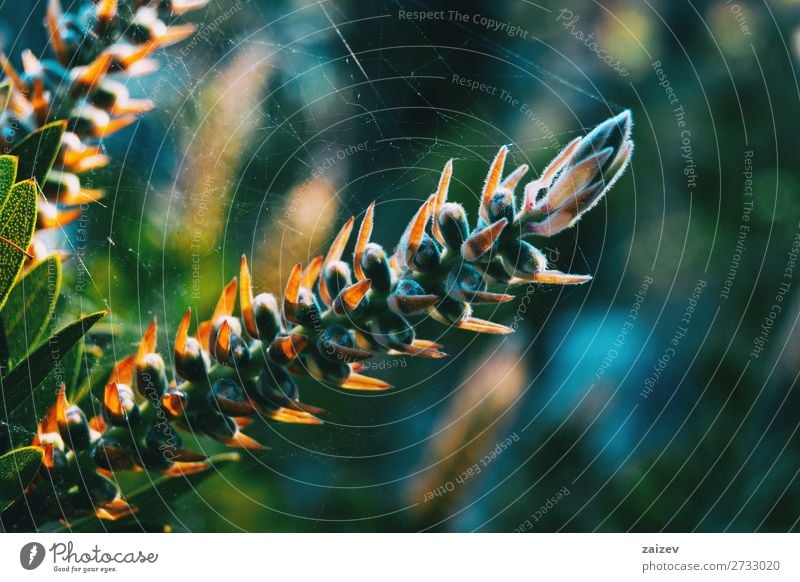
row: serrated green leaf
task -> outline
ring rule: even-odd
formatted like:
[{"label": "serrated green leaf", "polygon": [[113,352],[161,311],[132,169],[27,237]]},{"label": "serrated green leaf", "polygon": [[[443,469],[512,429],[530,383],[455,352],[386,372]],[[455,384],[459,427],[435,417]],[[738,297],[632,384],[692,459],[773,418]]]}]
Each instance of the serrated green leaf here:
[{"label": "serrated green leaf", "polygon": [[43,450],[38,447],[24,447],[10,452],[0,457],[0,512],[4,511],[20,496],[35,476],[41,465],[43,457]]},{"label": "serrated green leaf", "polygon": [[17,281],[10,293],[0,316],[0,321],[5,340],[3,346],[2,361],[7,362],[7,367],[12,367],[27,357],[32,350],[38,345],[52,317],[59,294],[61,283],[61,258],[57,255],[52,255],[41,262]]},{"label": "serrated green leaf", "polygon": [[0,208],[4,204],[10,192],[13,185],[16,181],[18,159],[14,156],[5,156],[0,156]]},{"label": "serrated green leaf", "polygon": [[20,426],[33,429],[36,425],[38,418],[52,406],[55,401],[59,385],[65,381],[61,361],[90,328],[108,312],[102,311],[84,317],[68,325],[52,336],[5,376],[0,379],[0,385],[6,421]]},{"label": "serrated green leaf", "polygon": [[25,251],[29,245],[35,230],[37,206],[37,189],[34,181],[28,180],[14,184],[10,193],[0,209],[0,309],[4,305],[13,284],[22,268],[26,256]]},{"label": "serrated green leaf", "polygon": [[39,128],[27,136],[11,149],[10,153],[19,157],[19,165],[18,174],[21,179],[35,179],[39,185],[42,185],[55,160],[60,148],[62,136],[66,130],[67,124],[66,120],[59,120],[47,124]]}]

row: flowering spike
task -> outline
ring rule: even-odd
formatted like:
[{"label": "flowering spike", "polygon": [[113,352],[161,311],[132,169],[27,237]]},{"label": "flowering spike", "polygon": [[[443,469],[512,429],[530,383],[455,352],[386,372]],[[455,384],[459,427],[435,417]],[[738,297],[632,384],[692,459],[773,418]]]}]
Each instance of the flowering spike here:
[{"label": "flowering spike", "polygon": [[356,277],[359,281],[366,279],[362,265],[362,259],[365,248],[370,238],[373,228],[375,200],[368,207],[360,227],[354,252],[353,266]]},{"label": "flowering spike", "polygon": [[487,211],[489,203],[500,182],[502,175],[505,161],[508,151],[507,146],[502,146],[492,163],[484,185],[480,207],[479,214],[486,222],[489,222]]},{"label": "flowering spike", "polygon": [[439,216],[443,206],[446,201],[453,170],[453,159],[451,158],[445,165],[439,180],[433,212],[433,217],[432,232],[437,241],[443,245],[447,244],[441,232],[439,224]]},{"label": "flowering spike", "polygon": [[480,258],[490,250],[509,222],[506,218],[503,218],[471,235],[463,244],[461,250],[463,257],[469,261],[474,261]]}]

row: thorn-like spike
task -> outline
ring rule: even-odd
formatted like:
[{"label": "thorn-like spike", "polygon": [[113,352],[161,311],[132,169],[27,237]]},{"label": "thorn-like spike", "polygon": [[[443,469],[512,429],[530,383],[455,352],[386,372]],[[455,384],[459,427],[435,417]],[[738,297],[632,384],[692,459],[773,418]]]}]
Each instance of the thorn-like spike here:
[{"label": "thorn-like spike", "polygon": [[61,383],[58,391],[55,406],[55,419],[60,429],[66,430],[67,426],[67,418],[66,413],[68,406],[68,402],[66,396],[66,388],[64,383]]},{"label": "thorn-like spike", "polygon": [[133,354],[115,363],[109,379],[109,383],[116,383],[130,385],[133,381],[133,370],[137,355]]},{"label": "thorn-like spike", "polygon": [[240,309],[247,333],[253,338],[258,338],[259,336],[254,313],[252,284],[251,277],[247,262],[246,256],[243,254],[241,258],[240,267],[240,284],[239,288],[240,302]]},{"label": "thorn-like spike", "polygon": [[163,477],[172,478],[183,476],[187,476],[199,473],[207,470],[211,465],[206,461],[176,461],[170,467],[162,471]]},{"label": "thorn-like spike", "polygon": [[345,363],[353,363],[353,362],[366,360],[372,358],[373,354],[369,351],[340,345],[332,342],[325,345],[325,349]]},{"label": "thorn-like spike", "polygon": [[238,432],[231,437],[222,440],[223,443],[230,447],[254,450],[267,450],[267,447],[263,445],[251,437],[248,436],[241,432]]},{"label": "thorn-like spike", "polygon": [[398,344],[388,353],[393,354],[405,354],[418,357],[422,357],[432,359],[439,359],[448,357],[448,354],[435,349],[417,346],[413,345]]},{"label": "thorn-like spike", "polygon": [[432,232],[437,241],[445,246],[445,241],[439,227],[438,220],[438,215],[446,201],[453,170],[453,159],[451,158],[445,165],[439,180],[434,207],[432,213],[433,217]]},{"label": "thorn-like spike", "polygon": [[487,222],[489,222],[487,211],[489,203],[500,182],[502,175],[506,157],[508,152],[507,146],[502,146],[491,164],[483,189],[481,202],[479,212],[480,216]]},{"label": "thorn-like spike", "polygon": [[412,341],[412,346],[420,348],[424,348],[436,350],[442,349],[443,345],[433,341],[429,340],[421,339],[417,338]]},{"label": "thorn-like spike", "polygon": [[269,350],[269,354],[272,359],[283,365],[295,360],[300,353],[304,350],[308,343],[308,338],[304,335],[295,333],[288,336],[279,336],[274,339]]},{"label": "thorn-like spike", "polygon": [[41,72],[42,66],[41,61],[35,56],[31,50],[26,49],[21,53],[21,58],[24,72],[31,77],[37,75]]},{"label": "thorn-like spike", "polygon": [[64,65],[66,53],[64,41],[60,30],[59,23],[63,15],[59,0],[50,0],[47,7],[46,18],[50,39],[49,39],[60,62]]},{"label": "thorn-like spike", "polygon": [[117,16],[118,0],[99,0],[96,6],[96,15],[98,20],[102,23],[107,24]]},{"label": "thorn-like spike", "polygon": [[350,376],[339,384],[340,387],[351,390],[368,391],[383,391],[391,389],[391,385],[379,379],[370,377],[355,373],[351,373]]},{"label": "thorn-like spike", "polygon": [[436,305],[442,298],[434,294],[418,295],[406,295],[394,293],[389,296],[388,301],[390,307],[393,311],[404,314],[412,314],[424,312]]},{"label": "thorn-like spike", "polygon": [[136,122],[138,118],[130,116],[132,117],[122,117],[109,120],[109,122],[99,127],[95,127],[93,134],[96,138],[100,139],[105,138],[123,129]]},{"label": "thorn-like spike", "polygon": [[212,321],[205,321],[200,323],[197,330],[197,338],[200,343],[202,347],[206,352],[210,352],[211,349],[210,342],[212,327]]},{"label": "thorn-like spike", "polygon": [[127,52],[126,54],[118,55],[118,61],[122,69],[125,70],[144,59],[154,52],[159,47],[157,40],[153,40],[137,47],[133,50]]},{"label": "thorn-like spike", "polygon": [[569,285],[586,283],[593,278],[589,275],[579,275],[569,274],[556,270],[547,270],[538,272],[533,275],[532,281],[537,283],[550,284],[560,284],[562,285],[571,284]]},{"label": "thorn-like spike", "polygon": [[214,353],[217,361],[225,363],[227,361],[230,353],[231,341],[231,330],[227,319],[225,319],[220,326],[220,328],[216,336],[216,343],[214,347]]},{"label": "thorn-like spike", "polygon": [[528,172],[529,168],[528,164],[523,164],[517,168],[502,181],[501,187],[508,190],[513,191],[524,176]]},{"label": "thorn-like spike", "polygon": [[313,258],[302,272],[301,281],[301,286],[308,289],[312,289],[319,276],[323,261],[323,256],[320,255]]},{"label": "thorn-like spike", "polygon": [[153,318],[147,328],[140,343],[137,353],[136,360],[136,364],[138,365],[142,363],[145,356],[156,351],[157,333],[157,328],[156,319]]},{"label": "thorn-like spike", "polygon": [[102,520],[115,521],[131,515],[135,513],[137,509],[121,499],[115,499],[95,509],[95,515]]},{"label": "thorn-like spike", "polygon": [[479,258],[489,251],[509,222],[505,217],[501,219],[473,234],[466,240],[462,246],[462,255],[469,261],[473,261]]},{"label": "thorn-like spike", "polygon": [[281,407],[273,411],[267,412],[265,415],[272,419],[280,422],[307,425],[319,425],[324,424],[322,420],[316,417],[311,414],[293,410],[283,407]]},{"label": "thorn-like spike", "polygon": [[119,385],[115,382],[111,382],[106,385],[103,402],[105,408],[112,417],[124,417],[125,412],[119,393]]},{"label": "thorn-like spike", "polygon": [[356,277],[359,281],[366,279],[361,263],[364,250],[371,236],[373,228],[375,201],[373,201],[367,209],[359,230],[354,255],[353,266]]},{"label": "thorn-like spike", "polygon": [[191,317],[191,308],[188,308],[181,320],[176,335],[174,349],[176,356],[183,356],[185,352],[186,341],[188,337],[188,333]]},{"label": "thorn-like spike", "polygon": [[216,305],[211,320],[212,327],[216,325],[220,318],[224,317],[228,317],[232,315],[235,307],[238,280],[235,276],[224,288]]},{"label": "thorn-like spike", "polygon": [[10,62],[4,52],[0,51],[0,66],[13,85],[18,91],[25,92],[26,86],[22,79]]},{"label": "thorn-like spike", "polygon": [[371,287],[371,281],[368,279],[364,279],[343,289],[337,298],[345,312],[350,312],[356,309],[364,298]]},{"label": "thorn-like spike", "polygon": [[196,31],[196,27],[192,24],[183,24],[181,25],[175,25],[167,27],[163,34],[160,35],[156,40],[159,47],[166,47],[179,42],[191,36]]},{"label": "thorn-like spike", "polygon": [[410,265],[414,256],[419,248],[425,232],[425,228],[430,217],[430,211],[434,201],[436,194],[432,194],[421,206],[407,227],[404,239],[405,248],[403,257],[406,263]]},{"label": "thorn-like spike", "polygon": [[299,298],[300,283],[302,270],[302,266],[299,263],[294,265],[287,282],[284,295],[284,310],[285,314],[293,313],[297,305]]},{"label": "thorn-like spike", "polygon": [[341,260],[345,248],[352,232],[355,217],[351,216],[336,236],[323,262],[319,279],[319,289],[321,298],[326,305],[330,306],[333,299],[330,295],[325,279],[324,273],[326,268],[333,262]]},{"label": "thorn-like spike", "polygon": [[180,15],[193,10],[201,8],[207,5],[210,0],[172,0],[170,5],[171,11],[173,15]]},{"label": "thorn-like spike", "polygon": [[149,99],[129,99],[119,100],[115,102],[111,109],[111,114],[119,116],[135,116],[143,114],[153,110],[155,107],[155,103]]},{"label": "thorn-like spike", "polygon": [[473,317],[467,317],[456,322],[455,326],[461,329],[483,333],[504,335],[514,333],[513,329],[509,327],[489,321]]},{"label": "thorn-like spike", "polygon": [[464,292],[471,304],[498,304],[505,303],[514,299],[516,297],[510,294],[477,291],[473,292]]},{"label": "thorn-like spike", "polygon": [[109,53],[103,53],[95,59],[92,63],[78,70],[74,83],[79,86],[85,91],[94,88],[107,74],[112,62],[112,55]]}]

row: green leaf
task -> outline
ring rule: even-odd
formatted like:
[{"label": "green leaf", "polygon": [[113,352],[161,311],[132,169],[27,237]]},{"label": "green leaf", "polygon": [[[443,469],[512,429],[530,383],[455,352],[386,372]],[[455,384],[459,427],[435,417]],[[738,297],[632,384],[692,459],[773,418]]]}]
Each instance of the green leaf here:
[{"label": "green leaf", "polygon": [[13,156],[0,156],[0,208],[4,204],[10,192],[13,185],[16,181],[18,159]]},{"label": "green leaf", "polygon": [[0,323],[5,336],[4,353],[0,354],[3,361],[7,361],[9,367],[19,363],[38,345],[53,315],[61,284],[61,258],[57,255],[52,255],[38,264],[15,284],[0,315]]},{"label": "green leaf", "polygon": [[11,82],[12,81],[8,80],[0,84],[0,112],[6,111],[12,92],[12,87]]},{"label": "green leaf", "polygon": [[19,176],[23,179],[35,179],[39,185],[43,185],[60,149],[61,140],[67,126],[67,120],[58,120],[45,125],[28,135],[12,148],[11,153],[19,157]]},{"label": "green leaf", "polygon": [[95,323],[108,312],[102,311],[87,316],[66,326],[41,345],[24,361],[11,370],[4,378],[0,379],[0,387],[7,422],[27,428],[36,426],[37,419],[52,406],[55,401],[58,388],[65,379],[61,363],[71,349]]},{"label": "green leaf", "polygon": [[24,447],[10,452],[0,457],[0,512],[4,511],[19,497],[34,478],[41,465],[43,457],[43,450],[38,447]]},{"label": "green leaf", "polygon": [[13,284],[22,268],[26,256],[25,251],[28,247],[32,238],[36,224],[37,190],[34,182],[29,180],[15,184],[11,189],[10,193],[0,208],[0,309],[4,305]]}]

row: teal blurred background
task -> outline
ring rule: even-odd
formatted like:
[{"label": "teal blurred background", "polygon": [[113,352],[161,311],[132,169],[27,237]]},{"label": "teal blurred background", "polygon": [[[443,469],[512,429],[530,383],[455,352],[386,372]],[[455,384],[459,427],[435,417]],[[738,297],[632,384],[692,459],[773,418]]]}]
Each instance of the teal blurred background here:
[{"label": "teal blurred background", "polygon": [[[456,158],[450,198],[464,203],[473,217],[486,169],[501,144],[510,145],[513,164],[529,163],[536,174],[568,141],[624,108],[633,111],[635,151],[631,168],[605,200],[572,230],[540,243],[554,264],[563,271],[594,274],[592,283],[576,288],[521,288],[516,301],[478,315],[506,324],[521,316],[517,333],[499,340],[422,322],[418,334],[444,343],[451,358],[443,361],[382,357],[368,364],[397,389],[377,396],[347,393],[305,381],[303,399],[331,411],[323,427],[260,425],[247,430],[272,450],[243,454],[243,461],[164,506],[163,513],[177,531],[787,531],[800,524],[799,272],[795,263],[800,236],[800,177],[798,171],[800,8],[794,1],[420,2],[212,1],[208,9],[191,15],[200,33],[160,55],[161,71],[130,83],[133,94],[155,100],[158,109],[105,144],[115,162],[92,180],[109,191],[104,207],[92,207],[80,255],[90,277],[73,261],[63,309],[75,312],[108,306],[113,310],[104,345],[107,353],[131,351],[152,316],[159,320],[161,346],[167,346],[187,305],[209,314],[222,286],[236,273],[240,254],[251,256],[257,290],[279,292],[292,264],[322,253],[343,221],[377,199],[375,239],[391,249],[418,206],[435,187],[445,161]],[[3,9],[0,47],[17,59],[22,48],[45,46],[44,2]],[[197,446],[210,453],[220,446],[202,437]]]}]

